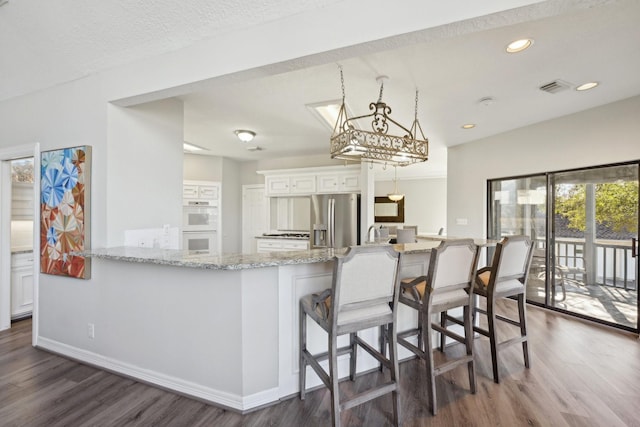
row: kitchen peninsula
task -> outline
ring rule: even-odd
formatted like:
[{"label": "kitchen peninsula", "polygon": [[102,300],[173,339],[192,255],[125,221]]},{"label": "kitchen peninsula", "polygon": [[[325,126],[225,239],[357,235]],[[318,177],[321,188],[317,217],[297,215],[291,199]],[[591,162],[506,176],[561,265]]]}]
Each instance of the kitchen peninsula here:
[{"label": "kitchen peninsula", "polygon": [[[334,255],[344,254],[344,249],[324,249],[244,255],[238,254],[192,255],[181,251],[126,247],[90,250],[83,254],[91,258],[94,278],[105,277],[100,282],[101,307],[108,312],[95,314],[94,337],[79,334],[77,342],[58,342],[49,338],[39,340],[40,347],[147,382],[239,411],[247,411],[295,394],[298,390],[298,303],[300,296],[330,288]],[[414,275],[426,272],[429,251],[440,243],[434,240],[417,243],[393,246],[403,254],[403,273]],[[327,344],[323,331],[309,323],[310,345],[321,348]],[[360,371],[376,368],[375,360],[363,357],[357,362]],[[378,331],[369,330],[362,336],[369,340],[376,340]],[[320,384],[319,379],[310,373],[308,387]],[[341,358],[340,371],[347,375],[348,361]]]}]

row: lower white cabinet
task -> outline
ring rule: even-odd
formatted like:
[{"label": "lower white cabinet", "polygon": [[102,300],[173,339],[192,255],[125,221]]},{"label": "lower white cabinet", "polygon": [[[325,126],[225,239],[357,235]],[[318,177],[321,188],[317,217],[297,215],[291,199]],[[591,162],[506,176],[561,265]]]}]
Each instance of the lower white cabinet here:
[{"label": "lower white cabinet", "polygon": [[307,250],[309,247],[309,242],[304,240],[273,239],[258,239],[257,244],[257,252],[262,253],[280,251],[286,251]]},{"label": "lower white cabinet", "polygon": [[33,253],[20,253],[12,255],[11,270],[11,318],[17,318],[27,316],[31,314],[33,309],[33,280],[34,282],[33,267],[34,257]]}]

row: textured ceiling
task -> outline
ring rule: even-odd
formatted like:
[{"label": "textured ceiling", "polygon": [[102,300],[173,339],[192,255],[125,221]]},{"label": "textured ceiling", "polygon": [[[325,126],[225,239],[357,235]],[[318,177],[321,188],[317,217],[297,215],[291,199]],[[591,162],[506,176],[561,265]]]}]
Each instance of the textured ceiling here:
[{"label": "textured ceiling", "polygon": [[[385,86],[384,99],[393,109],[392,116],[403,123],[412,121],[415,87],[420,89],[419,119],[430,142],[431,158],[422,168],[412,166],[399,171],[399,176],[442,175],[446,169],[446,148],[546,120],[606,104],[640,94],[640,0],[554,0],[444,25],[297,60],[257,70],[252,78],[219,78],[180,97],[185,103],[185,140],[210,149],[207,153],[242,160],[274,159],[295,155],[327,154],[329,130],[307,111],[306,104],[341,98],[337,62],[344,68],[348,105],[355,114],[365,114],[369,103],[378,97],[376,75],[385,74],[391,77]],[[104,0],[58,1],[11,0],[0,8],[0,101],[190,45],[207,38],[337,4],[345,0],[254,0],[232,1]],[[248,128],[258,133],[254,142],[265,150],[251,153],[233,136],[233,129]],[[509,41],[524,36],[535,38],[534,47],[518,55],[507,55],[503,48]],[[559,78],[570,83],[571,89],[554,95],[539,91],[538,86]],[[601,83],[597,89],[581,93],[572,90],[579,84],[593,79]],[[488,95],[496,100],[488,107],[477,101]],[[469,132],[459,127],[469,121],[478,125]]]},{"label": "textured ceiling", "polygon": [[50,1],[30,0],[9,0],[0,10],[0,100],[27,93],[63,82],[73,80],[98,71],[187,46],[197,41],[224,32],[274,20],[306,10],[323,7],[338,0],[190,0],[186,1],[162,0],[61,0]]}]

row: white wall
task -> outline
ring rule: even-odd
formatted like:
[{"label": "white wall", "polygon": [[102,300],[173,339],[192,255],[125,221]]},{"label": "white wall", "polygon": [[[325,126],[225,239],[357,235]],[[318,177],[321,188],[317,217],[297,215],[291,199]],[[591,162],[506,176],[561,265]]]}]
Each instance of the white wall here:
[{"label": "white wall", "polygon": [[[426,179],[410,179],[398,181],[398,192],[405,195],[405,219],[404,224],[409,225],[418,225],[418,233],[425,233],[436,234],[441,227],[446,227],[447,209],[447,198],[446,194],[447,188],[447,182],[446,178],[430,178]],[[394,191],[394,181],[375,181],[375,196],[384,196]]]},{"label": "white wall", "polygon": [[229,253],[242,253],[242,223],[241,219],[242,211],[242,186],[240,178],[240,168],[238,162],[223,157],[222,180],[222,195],[221,199],[222,209],[222,252]]},{"label": "white wall", "polygon": [[213,181],[222,182],[222,157],[216,156],[189,154],[184,154],[183,161],[184,168],[183,173],[183,180],[190,180]]},{"label": "white wall", "polygon": [[108,135],[107,166],[108,186],[106,196],[109,201],[107,209],[107,234],[108,246],[118,246],[124,244],[124,231],[128,229],[159,228],[168,223],[171,227],[180,227],[182,223],[182,208],[181,204],[183,167],[183,103],[176,99],[168,99],[138,106],[125,108],[112,105],[108,106]]},{"label": "white wall", "polygon": [[[640,132],[640,97],[633,97],[625,100],[519,129],[467,144],[451,147],[448,152],[447,209],[447,227],[449,235],[480,237],[486,237],[486,179],[506,177],[613,163],[640,159],[640,143],[638,139]],[[469,225],[456,225],[456,219],[466,219]]]}]

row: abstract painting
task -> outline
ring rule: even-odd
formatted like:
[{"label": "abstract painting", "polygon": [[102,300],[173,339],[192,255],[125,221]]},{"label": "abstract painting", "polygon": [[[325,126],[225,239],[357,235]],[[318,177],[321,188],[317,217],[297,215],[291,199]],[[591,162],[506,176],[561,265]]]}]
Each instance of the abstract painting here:
[{"label": "abstract painting", "polygon": [[90,278],[90,259],[75,253],[89,248],[90,238],[89,218],[91,177],[91,146],[80,146],[69,148],[42,152],[41,156],[40,237],[40,264],[42,273],[86,279]]}]

